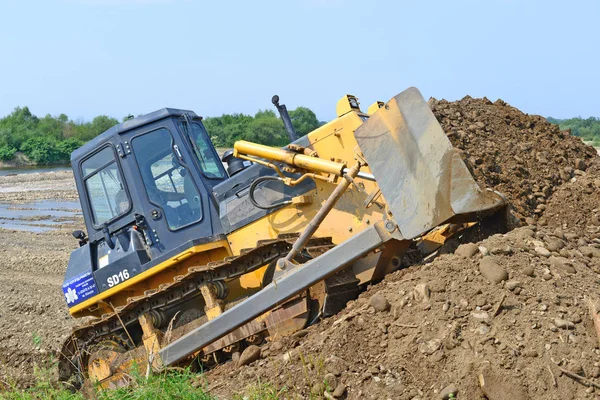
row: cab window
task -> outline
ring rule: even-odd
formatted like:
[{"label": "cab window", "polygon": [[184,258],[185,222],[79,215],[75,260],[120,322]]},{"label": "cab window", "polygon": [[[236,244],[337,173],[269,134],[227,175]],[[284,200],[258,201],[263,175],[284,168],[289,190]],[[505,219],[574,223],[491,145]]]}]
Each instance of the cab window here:
[{"label": "cab window", "polygon": [[124,214],[130,209],[131,205],[130,201],[126,193],[122,178],[118,168],[114,152],[111,147],[106,147],[81,163],[81,167],[87,193],[92,212],[92,216],[94,225],[99,226]]},{"label": "cab window", "polygon": [[224,168],[215,151],[213,145],[208,136],[203,126],[196,122],[191,123],[191,130],[188,130],[188,126],[187,122],[180,122],[179,126],[182,131],[187,134],[193,148],[194,153],[197,159],[204,176],[210,179],[224,179],[226,176]]},{"label": "cab window", "polygon": [[160,128],[132,139],[132,146],[140,171],[145,190],[150,201],[162,209],[170,230],[175,230],[199,221],[202,217],[202,209],[199,191],[192,180],[186,167],[179,162],[170,132],[165,128]]}]

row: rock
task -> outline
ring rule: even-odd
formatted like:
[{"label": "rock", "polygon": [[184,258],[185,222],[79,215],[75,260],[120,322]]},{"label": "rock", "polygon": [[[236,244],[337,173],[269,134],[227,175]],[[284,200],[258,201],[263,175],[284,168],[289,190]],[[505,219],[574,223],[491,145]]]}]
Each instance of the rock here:
[{"label": "rock", "polygon": [[343,383],[339,383],[332,394],[334,398],[339,398],[343,397],[346,392],[346,387]]},{"label": "rock", "polygon": [[538,225],[542,226],[546,226],[547,225],[547,221],[546,218],[540,218],[538,221]]},{"label": "rock", "polygon": [[569,233],[565,233],[565,239],[569,241],[577,240],[579,238],[578,234],[571,232],[567,232]]},{"label": "rock", "polygon": [[312,386],[311,391],[312,394],[319,397],[322,396],[325,390],[325,385],[321,382],[317,382]]},{"label": "rock", "polygon": [[479,264],[479,269],[483,277],[490,281],[490,282],[497,283],[508,279],[508,275],[507,271],[496,262],[493,258],[488,256],[482,259]]},{"label": "rock", "polygon": [[547,272],[543,274],[542,277],[543,280],[547,281],[552,279],[552,275],[549,273]]},{"label": "rock", "polygon": [[431,293],[430,289],[428,285],[424,283],[419,283],[421,284],[416,285],[414,289],[413,290],[413,297],[416,302],[426,302],[430,300],[430,293]]},{"label": "rock", "polygon": [[296,350],[294,349],[290,351],[286,351],[282,356],[282,361],[285,363],[289,362],[288,361],[296,359],[298,354]]},{"label": "rock", "polygon": [[557,252],[564,247],[564,244],[563,240],[551,238],[546,241],[546,248],[551,252]]},{"label": "rock", "polygon": [[534,249],[536,253],[544,257],[549,257],[551,254],[549,250],[543,247],[535,247],[535,249]]},{"label": "rock", "polygon": [[592,377],[595,378],[599,378],[600,376],[600,368],[599,366],[595,366],[592,370]]},{"label": "rock", "polygon": [[240,353],[238,352],[234,352],[231,357],[233,362],[236,363],[239,361],[240,357]]},{"label": "rock", "polygon": [[522,273],[526,276],[533,277],[534,275],[534,268],[532,266],[528,266],[524,268],[523,267]]},{"label": "rock", "polygon": [[530,240],[529,243],[535,247],[544,247],[544,242],[539,240]]},{"label": "rock", "polygon": [[440,391],[439,396],[437,396],[441,399],[446,400],[453,398],[457,398],[456,397],[458,390],[455,385],[451,384],[450,384]]},{"label": "rock", "polygon": [[455,254],[460,256],[462,257],[469,258],[474,256],[478,251],[478,247],[476,244],[472,243],[465,243],[467,244],[462,244],[456,249]]},{"label": "rock", "polygon": [[568,364],[566,369],[571,372],[577,375],[581,376],[585,376],[583,367],[582,366],[579,362],[575,361],[570,361]]},{"label": "rock", "polygon": [[283,344],[280,341],[276,341],[272,343],[271,348],[274,351],[278,351],[282,349],[283,348]]},{"label": "rock", "polygon": [[485,257],[486,256],[490,253],[489,252],[487,248],[483,246],[479,246],[478,249],[481,255]]},{"label": "rock", "polygon": [[512,250],[510,246],[506,245],[504,246],[493,247],[490,251],[491,254],[498,255],[508,255],[512,254]]},{"label": "rock", "polygon": [[555,318],[554,321],[553,321],[556,326],[561,329],[574,329],[575,327],[575,325],[571,322],[567,320],[559,318]]},{"label": "rock", "polygon": [[327,387],[331,389],[335,389],[336,388],[338,384],[338,380],[336,376],[332,373],[326,373],[324,377],[324,382],[326,383]]},{"label": "rock", "polygon": [[433,363],[437,363],[444,359],[445,358],[445,354],[442,350],[438,350],[431,355],[429,360]]},{"label": "rock", "polygon": [[479,320],[484,321],[486,321],[490,319],[489,315],[487,312],[483,311],[473,311],[471,314],[472,317]]},{"label": "rock", "polygon": [[573,274],[576,272],[575,268],[573,267],[568,259],[561,257],[557,257],[553,256],[549,258],[550,264],[556,268],[557,268],[568,273]]},{"label": "rock", "polygon": [[419,351],[425,355],[430,355],[434,353],[440,348],[441,344],[441,340],[437,339],[433,339],[428,341],[419,343],[418,346]]},{"label": "rock", "polygon": [[533,237],[535,233],[534,232],[534,231],[528,228],[523,228],[519,230],[519,232],[522,236],[527,237]]},{"label": "rock", "polygon": [[562,229],[557,227],[553,233],[554,236],[562,240],[565,240],[566,238],[566,237]]},{"label": "rock", "polygon": [[238,361],[238,366],[242,366],[247,365],[257,360],[260,356],[261,351],[259,347],[255,345],[249,345],[242,353]]},{"label": "rock", "polygon": [[514,290],[521,285],[521,282],[514,280],[510,280],[512,281],[507,281],[505,285],[508,290],[512,291]]},{"label": "rock", "polygon": [[383,295],[379,294],[374,294],[370,299],[370,303],[376,311],[383,312],[383,311],[387,311],[390,309],[390,305],[388,301]]},{"label": "rock", "polygon": [[535,219],[530,217],[526,217],[528,218],[525,218],[525,223],[530,226],[534,226],[535,224]]},{"label": "rock", "polygon": [[584,256],[592,258],[600,258],[600,249],[594,248],[596,247],[586,246],[581,246],[583,247],[579,247],[579,250]]},{"label": "rock", "polygon": [[585,171],[587,168],[587,166],[584,160],[577,158],[579,159],[575,159],[574,168],[578,170]]}]

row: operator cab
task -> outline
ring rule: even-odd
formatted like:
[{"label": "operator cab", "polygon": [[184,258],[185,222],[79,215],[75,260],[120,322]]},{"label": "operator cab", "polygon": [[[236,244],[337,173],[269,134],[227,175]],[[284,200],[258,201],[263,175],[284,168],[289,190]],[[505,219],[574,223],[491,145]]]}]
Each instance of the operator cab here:
[{"label": "operator cab", "polygon": [[63,287],[69,307],[112,287],[195,245],[224,238],[216,203],[211,193],[214,186],[226,180],[228,176],[207,134],[200,117],[191,111],[166,108],[147,115],[126,121],[106,131],[74,152],[70,158],[84,216],[88,238],[77,233],[81,247],[72,253]]}]

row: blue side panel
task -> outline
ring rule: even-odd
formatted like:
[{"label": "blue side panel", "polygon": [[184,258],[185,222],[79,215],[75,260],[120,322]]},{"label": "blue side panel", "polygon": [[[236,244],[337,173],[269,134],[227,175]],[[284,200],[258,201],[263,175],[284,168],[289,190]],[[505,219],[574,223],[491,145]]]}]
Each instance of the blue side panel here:
[{"label": "blue side panel", "polygon": [[63,291],[67,304],[69,308],[96,295],[98,292],[91,270],[67,281],[63,285]]}]

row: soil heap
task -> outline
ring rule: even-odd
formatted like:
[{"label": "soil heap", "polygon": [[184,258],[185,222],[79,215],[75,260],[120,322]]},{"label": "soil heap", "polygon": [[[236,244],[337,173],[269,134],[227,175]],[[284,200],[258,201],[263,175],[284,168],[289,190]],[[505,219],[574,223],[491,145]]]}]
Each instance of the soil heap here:
[{"label": "soil heap", "polygon": [[432,261],[397,271],[371,287],[339,314],[286,338],[270,341],[260,349],[260,357],[245,367],[231,361],[207,373],[208,387],[212,393],[228,398],[237,393],[252,391],[251,386],[266,385],[282,398],[421,399],[451,398],[466,399],[592,399],[600,386],[600,343],[589,306],[600,306],[600,230],[597,212],[600,190],[600,180],[596,178],[600,164],[594,149],[539,116],[527,115],[503,102],[467,97],[459,101],[429,100],[432,110],[480,184],[504,193],[514,214],[524,225],[505,234],[496,234],[476,243],[463,243],[454,253],[441,255]]},{"label": "soil heap", "polygon": [[502,193],[508,198],[517,217],[524,222],[528,218],[540,218],[547,206],[547,200],[559,186],[577,176],[582,176],[591,160],[597,160],[597,154],[593,147],[584,145],[580,138],[571,136],[569,131],[560,131],[558,126],[547,122],[542,116],[528,115],[500,100],[493,103],[487,99],[474,99],[468,96],[459,101],[453,102],[431,99],[430,106],[455,148],[459,149],[462,157],[476,179],[482,187],[496,190]]}]

